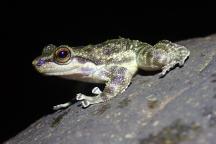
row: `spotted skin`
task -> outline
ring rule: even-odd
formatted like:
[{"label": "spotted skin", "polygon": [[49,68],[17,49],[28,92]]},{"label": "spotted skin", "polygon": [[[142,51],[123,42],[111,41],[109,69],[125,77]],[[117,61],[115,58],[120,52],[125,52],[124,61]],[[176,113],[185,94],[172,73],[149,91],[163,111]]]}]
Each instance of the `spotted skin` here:
[{"label": "spotted skin", "polygon": [[[87,82],[98,83],[104,83],[105,87],[103,91],[98,90],[97,96],[87,96],[81,93],[77,94],[76,99],[82,102],[83,107],[88,107],[89,105],[108,101],[109,100],[119,94],[125,91],[138,69],[141,69],[147,71],[152,71],[161,70],[160,77],[162,77],[166,75],[168,71],[177,65],[182,66],[190,55],[190,51],[185,47],[181,45],[165,40],[159,42],[152,46],[152,45],[137,40],[133,40],[122,38],[116,39],[108,40],[99,44],[83,46],[82,48],[78,47],[71,47],[66,45],[62,45],[57,47],[51,44],[47,46],[43,49],[42,55],[36,58],[33,62],[35,69],[40,73],[45,75],[58,76],[66,78],[71,79]],[[64,104],[56,106],[60,108],[64,106]],[[69,55],[60,55],[63,53]],[[60,54],[57,52],[61,52]]]}]

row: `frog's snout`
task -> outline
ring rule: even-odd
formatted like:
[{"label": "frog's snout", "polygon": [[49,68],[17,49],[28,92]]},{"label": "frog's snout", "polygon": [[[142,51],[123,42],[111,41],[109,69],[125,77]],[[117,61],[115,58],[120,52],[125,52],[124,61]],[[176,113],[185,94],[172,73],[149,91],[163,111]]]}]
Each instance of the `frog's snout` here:
[{"label": "frog's snout", "polygon": [[40,58],[37,58],[32,61],[32,65],[37,66],[43,66],[41,65],[45,64],[45,60]]},{"label": "frog's snout", "polygon": [[37,62],[36,62],[35,58],[32,62],[32,65],[35,66]]},{"label": "frog's snout", "polygon": [[35,58],[32,62],[32,65],[35,66],[36,66],[37,62],[37,60]]}]

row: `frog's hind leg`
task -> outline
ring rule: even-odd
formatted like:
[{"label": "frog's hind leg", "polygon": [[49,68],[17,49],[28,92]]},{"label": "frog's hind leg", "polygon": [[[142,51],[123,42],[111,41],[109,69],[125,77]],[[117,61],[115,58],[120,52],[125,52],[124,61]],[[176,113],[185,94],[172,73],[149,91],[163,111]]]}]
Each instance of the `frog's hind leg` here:
[{"label": "frog's hind leg", "polygon": [[167,40],[164,40],[157,43],[153,46],[144,47],[144,48],[140,50],[137,58],[137,62],[139,67],[140,68],[147,71],[151,71],[162,70],[162,71],[159,75],[159,77],[164,77],[170,70],[176,66],[176,64],[179,64],[179,66],[182,66],[189,55],[191,53],[185,47],[171,42]]},{"label": "frog's hind leg", "polygon": [[[181,45],[174,43],[171,42],[167,40],[163,40],[154,45],[155,50],[158,51],[162,51],[160,52],[164,57],[165,55],[165,59],[161,60],[163,59],[160,60],[160,58],[156,60],[160,62],[162,62],[160,63],[165,66],[162,67],[162,71],[159,75],[159,77],[164,77],[167,73],[169,71],[173,68],[178,64],[179,66],[183,66],[185,62],[185,61],[188,57],[190,55],[190,51],[185,47]],[[157,53],[155,56],[157,57]]]},{"label": "frog's hind leg", "polygon": [[146,71],[153,71],[162,70],[161,74],[159,75],[164,76],[175,64],[175,62],[172,62],[172,59],[167,51],[168,51],[166,45],[167,44],[163,44],[163,45],[160,43],[152,47],[150,47],[147,49],[145,49],[141,50],[139,54],[137,59],[139,68],[140,68]]}]

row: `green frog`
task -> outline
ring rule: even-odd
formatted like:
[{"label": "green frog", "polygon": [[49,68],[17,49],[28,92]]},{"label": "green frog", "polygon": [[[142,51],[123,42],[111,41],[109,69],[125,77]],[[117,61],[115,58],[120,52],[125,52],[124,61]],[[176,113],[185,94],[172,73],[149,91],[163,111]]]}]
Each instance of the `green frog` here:
[{"label": "green frog", "polygon": [[[91,92],[98,95],[94,96],[87,96],[81,93],[77,94],[76,99],[81,101],[83,107],[87,107],[90,105],[108,101],[109,100],[125,91],[131,82],[132,77],[136,74],[137,70],[140,69],[147,71],[152,71],[161,70],[158,76],[162,77],[166,75],[168,71],[177,65],[182,67],[191,52],[185,47],[181,45],[165,40],[160,41],[153,46],[147,43],[136,40],[132,40],[124,38],[119,38],[105,41],[101,43],[94,45],[89,45],[81,47],[71,47],[67,45],[63,45],[57,46],[51,44],[45,47],[42,52],[42,55],[34,59],[32,63],[36,70],[40,73],[50,76],[58,76],[70,79],[93,83],[104,83],[106,88],[102,91],[98,88],[94,88]],[[54,109],[58,109],[69,105],[69,103],[58,105]]]}]

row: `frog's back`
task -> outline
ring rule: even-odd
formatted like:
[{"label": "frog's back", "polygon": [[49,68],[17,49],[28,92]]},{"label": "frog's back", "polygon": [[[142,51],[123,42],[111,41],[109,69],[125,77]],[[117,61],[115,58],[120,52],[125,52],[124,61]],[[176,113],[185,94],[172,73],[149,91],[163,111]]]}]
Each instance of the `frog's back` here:
[{"label": "frog's back", "polygon": [[135,51],[139,50],[144,45],[149,45],[146,43],[144,43],[140,41],[136,40],[132,40],[125,38],[121,38],[117,39],[114,39],[108,40],[102,43],[95,45],[96,50],[97,49],[100,49],[104,51],[105,55],[107,53],[105,52],[117,53],[121,53],[121,52],[130,50]]},{"label": "frog's back", "polygon": [[150,45],[137,40],[132,40],[124,38],[120,38],[118,39],[114,39],[108,40],[104,42],[94,45],[90,45],[86,46],[82,49],[80,55],[81,53],[82,57],[89,58],[87,59],[91,58],[91,60],[98,64],[102,64],[119,63],[123,63],[126,59],[131,60],[135,60],[135,58],[138,52],[145,47],[147,48]]}]

